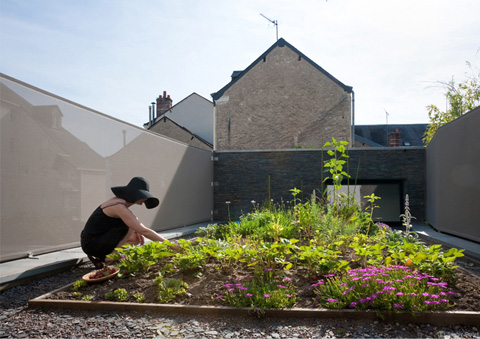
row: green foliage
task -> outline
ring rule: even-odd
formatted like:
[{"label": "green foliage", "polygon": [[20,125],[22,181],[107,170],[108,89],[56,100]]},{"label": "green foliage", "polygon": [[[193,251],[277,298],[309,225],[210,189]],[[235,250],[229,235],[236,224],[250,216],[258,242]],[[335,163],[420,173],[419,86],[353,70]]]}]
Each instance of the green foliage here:
[{"label": "green foliage", "polygon": [[249,307],[259,316],[263,314],[266,309],[277,308],[283,308],[294,307],[296,300],[296,290],[290,279],[286,277],[282,271],[277,271],[273,269],[265,269],[263,272],[255,275],[236,278],[233,283],[225,284],[225,290],[224,294],[215,297],[225,302],[229,305],[237,307]]},{"label": "green foliage", "polygon": [[77,291],[82,288],[87,286],[89,284],[84,280],[77,280],[73,285],[73,291]]},{"label": "green foliage", "polygon": [[348,262],[344,260],[340,260],[339,257],[342,253],[338,249],[343,242],[344,241],[339,241],[326,246],[300,246],[299,249],[293,258],[296,259],[297,265],[306,267],[308,272],[308,278],[316,279],[319,276],[331,272],[344,269],[348,269]]},{"label": "green foliage", "polygon": [[467,62],[467,66],[472,70],[471,74],[467,76],[467,79],[460,83],[456,84],[453,78],[447,83],[439,82],[442,87],[446,90],[445,96],[449,105],[445,112],[441,110],[435,105],[431,105],[427,106],[430,122],[425,133],[423,140],[426,146],[428,145],[432,139],[438,128],[452,121],[471,110],[480,105],[480,73],[478,69]]},{"label": "green foliage", "polygon": [[145,297],[143,293],[139,292],[138,292],[134,295],[135,301],[139,303],[143,303],[145,301]]},{"label": "green foliage", "polygon": [[325,177],[324,182],[330,179],[332,180],[334,189],[333,194],[333,204],[336,208],[338,213],[339,208],[337,200],[338,200],[339,191],[342,185],[344,178],[350,178],[350,176],[344,169],[344,167],[347,163],[346,159],[349,157],[346,152],[347,141],[338,141],[334,138],[332,138],[332,141],[324,144],[323,148],[333,147],[333,150],[328,150],[327,153],[331,158],[325,161],[323,165],[326,172],[330,173],[330,177]]},{"label": "green foliage", "polygon": [[105,300],[107,300],[111,301],[115,299],[115,296],[113,291],[110,291],[106,293],[105,294],[104,296]]},{"label": "green foliage", "polygon": [[172,258],[172,264],[175,264],[182,271],[188,273],[194,272],[199,270],[205,265],[206,261],[206,254],[197,250],[193,249],[184,253],[180,253]]},{"label": "green foliage", "polygon": [[117,288],[113,293],[113,298],[118,301],[123,302],[129,301],[128,300],[130,296],[127,290],[123,288]]},{"label": "green foliage", "polygon": [[388,266],[371,266],[361,269],[349,270],[344,274],[333,274],[325,275],[324,279],[313,285],[314,291],[319,306],[329,308],[374,309],[378,311],[385,310],[395,312],[410,312],[414,313],[426,311],[443,310],[450,308],[454,304],[451,300],[455,293],[447,289],[447,283],[443,282],[431,275],[413,270],[406,266]]},{"label": "green foliage", "polygon": [[161,276],[158,276],[155,280],[155,285],[158,286],[158,292],[157,297],[158,301],[162,303],[166,303],[177,298],[177,297],[185,294],[188,287],[188,284],[178,279],[169,278],[165,279]]},{"label": "green foliage", "polygon": [[400,216],[402,219],[402,223],[405,228],[405,232],[404,234],[405,238],[414,240],[418,237],[416,237],[416,233],[410,232],[410,230],[412,227],[411,221],[415,218],[411,215],[409,204],[409,197],[407,193],[405,200],[405,213]]},{"label": "green foliage", "polygon": [[73,293],[73,296],[76,298],[81,298],[83,295],[83,293],[77,291]]},{"label": "green foliage", "polygon": [[107,256],[117,261],[120,271],[118,276],[121,278],[135,275],[138,271],[147,271],[152,266],[157,263],[167,259],[175,255],[175,251],[171,249],[172,244],[169,240],[162,242],[150,242],[142,246],[137,246],[127,245],[121,248],[117,248],[115,253],[109,255]]}]

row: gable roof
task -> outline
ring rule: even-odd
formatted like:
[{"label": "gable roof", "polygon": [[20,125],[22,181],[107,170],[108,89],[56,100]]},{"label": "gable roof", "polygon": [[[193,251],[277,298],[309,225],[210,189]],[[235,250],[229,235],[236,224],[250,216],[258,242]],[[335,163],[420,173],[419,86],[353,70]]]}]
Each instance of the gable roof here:
[{"label": "gable roof", "polygon": [[275,43],[266,51],[243,71],[234,71],[232,74],[232,80],[225,86],[217,92],[211,94],[214,101],[217,100],[223,96],[224,92],[240,79],[250,70],[257,64],[261,61],[273,50],[278,47],[288,47],[297,54],[304,60],[311,64],[315,68],[321,72],[330,79],[345,90],[346,92],[351,93],[353,90],[353,88],[344,84],[337,79],[313,61],[282,38],[281,38]]},{"label": "gable roof", "polygon": [[[211,148],[213,148],[213,144],[199,135],[193,132],[187,128],[178,124],[178,123],[171,119],[165,114],[162,114],[161,119],[160,117],[157,121],[156,119],[156,124],[161,122],[163,121],[164,122],[168,121],[174,125],[178,128],[184,131],[193,137],[194,137],[206,145]],[[152,130],[151,132],[165,136],[158,132]],[[167,137],[172,138],[168,136],[167,134]]]}]

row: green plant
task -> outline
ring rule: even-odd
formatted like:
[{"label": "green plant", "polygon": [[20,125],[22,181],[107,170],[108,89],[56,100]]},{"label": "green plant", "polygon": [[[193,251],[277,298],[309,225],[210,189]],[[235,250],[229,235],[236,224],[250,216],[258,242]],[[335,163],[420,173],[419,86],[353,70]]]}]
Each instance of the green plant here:
[{"label": "green plant", "polygon": [[83,295],[83,293],[76,291],[78,292],[74,292],[73,295],[75,298],[81,298]]},{"label": "green plant", "polygon": [[[334,208],[338,211],[338,205],[337,201],[338,197],[338,193],[342,185],[344,178],[350,178],[350,175],[344,171],[344,165],[348,162],[345,160],[349,157],[346,153],[346,147],[349,143],[346,141],[338,141],[332,137],[332,141],[325,143],[323,147],[328,147],[332,146],[334,150],[328,150],[327,153],[331,158],[325,161],[323,166],[327,168],[325,171],[330,173],[330,178],[333,184],[333,204]],[[324,182],[328,180],[329,176],[324,179]]]},{"label": "green plant", "polygon": [[225,290],[224,294],[216,296],[216,299],[226,302],[228,305],[238,307],[250,307],[260,317],[266,309],[293,307],[296,301],[296,292],[295,287],[292,283],[290,278],[286,277],[280,272],[276,272],[272,269],[267,269],[262,277],[249,275],[235,279],[233,283],[225,284]]},{"label": "green plant", "polygon": [[354,242],[349,245],[355,252],[358,257],[360,258],[362,267],[365,267],[369,265],[377,265],[382,262],[383,262],[384,258],[384,250],[386,246],[385,244],[378,242],[373,245],[369,245],[361,244]]},{"label": "green plant", "polygon": [[292,259],[296,259],[297,265],[306,267],[309,279],[316,280],[318,276],[337,270],[348,269],[348,262],[344,260],[339,260],[339,255],[342,253],[337,249],[342,245],[343,241],[337,241],[339,242],[332,243],[327,246],[300,246],[298,251]]},{"label": "green plant", "polygon": [[114,300],[115,298],[114,292],[112,291],[108,291],[110,292],[105,293],[104,298],[107,300]]},{"label": "green plant", "polygon": [[402,224],[405,228],[405,233],[404,231],[405,238],[415,240],[419,237],[418,236],[415,232],[410,231],[412,227],[411,220],[416,218],[411,215],[410,211],[409,202],[409,198],[408,193],[405,198],[405,213],[399,216],[402,218]]},{"label": "green plant", "polygon": [[207,256],[201,251],[193,249],[184,253],[179,253],[171,259],[172,263],[177,265],[180,270],[186,272],[194,272],[199,270],[205,265]]},{"label": "green plant", "polygon": [[121,302],[127,302],[130,296],[126,289],[122,288],[117,288],[113,293],[114,299]]},{"label": "green plant", "polygon": [[84,280],[77,280],[73,285],[73,291],[77,291],[82,288],[87,286],[89,284]]},{"label": "green plant", "polygon": [[134,293],[134,297],[136,301],[136,302],[141,303],[143,303],[145,300],[145,295],[143,293],[139,292],[138,291],[135,295]]},{"label": "green plant", "polygon": [[158,276],[155,280],[155,285],[158,286],[157,300],[162,303],[166,303],[177,298],[177,297],[185,294],[189,284],[178,279],[170,278],[165,279],[161,276]]},{"label": "green plant", "polygon": [[228,220],[231,221],[230,209],[230,205],[232,203],[229,201],[227,201],[225,202],[227,206]]},{"label": "green plant", "polygon": [[91,295],[84,295],[82,298],[83,301],[89,301],[93,300],[94,297]]},{"label": "green plant", "polygon": [[392,312],[409,312],[413,313],[436,310],[445,310],[452,306],[451,297],[456,294],[452,291],[447,289],[447,283],[441,281],[431,275],[415,271],[406,266],[383,266],[375,267],[371,266],[365,268],[348,271],[345,275],[336,275],[332,274],[326,275],[324,280],[312,285],[319,306],[329,308],[345,308],[385,310]]},{"label": "green plant", "polygon": [[382,198],[377,196],[373,193],[369,195],[363,197],[368,200],[371,204],[366,208],[367,212],[368,210],[370,211],[368,216],[367,225],[368,225],[366,233],[368,235],[369,235],[372,229],[375,233],[378,229],[379,228],[371,228],[374,222],[373,221],[373,215],[374,209],[378,207],[379,206],[375,205],[375,201],[380,199]]},{"label": "green plant", "polygon": [[133,276],[140,271],[148,271],[149,268],[159,262],[167,259],[175,254],[171,247],[173,244],[167,240],[162,242],[150,242],[142,246],[138,246],[126,245],[121,248],[117,248],[116,252],[107,256],[117,261],[120,271],[118,276],[121,278],[129,276]]}]

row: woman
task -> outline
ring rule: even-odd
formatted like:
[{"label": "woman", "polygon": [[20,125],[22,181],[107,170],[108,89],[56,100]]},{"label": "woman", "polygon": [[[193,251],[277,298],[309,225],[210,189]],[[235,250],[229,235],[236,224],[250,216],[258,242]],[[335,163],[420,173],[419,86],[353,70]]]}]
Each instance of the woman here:
[{"label": "woman", "polygon": [[119,248],[126,244],[139,245],[143,245],[145,241],[144,237],[154,241],[164,241],[166,239],[154,231],[144,226],[138,219],[128,208],[133,205],[140,205],[145,204],[146,208],[150,209],[158,206],[159,200],[150,194],[149,189],[149,185],[145,179],[141,177],[135,177],[125,186],[112,187],[111,189],[115,196],[101,204],[92,214],[89,218],[81,234],[81,247],[95,267],[98,269],[102,268],[107,255],[113,252],[115,248]]}]

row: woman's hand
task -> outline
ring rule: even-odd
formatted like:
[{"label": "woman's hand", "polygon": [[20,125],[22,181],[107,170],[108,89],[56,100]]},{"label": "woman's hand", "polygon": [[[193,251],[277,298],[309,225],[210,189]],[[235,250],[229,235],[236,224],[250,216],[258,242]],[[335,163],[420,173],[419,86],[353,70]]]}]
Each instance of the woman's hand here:
[{"label": "woman's hand", "polygon": [[177,252],[181,252],[183,249],[182,247],[175,242],[172,242],[170,246],[169,244],[169,247],[177,251]]},{"label": "woman's hand", "polygon": [[145,240],[144,236],[139,233],[135,231],[134,230],[135,243],[136,243],[142,246],[145,244]]}]

